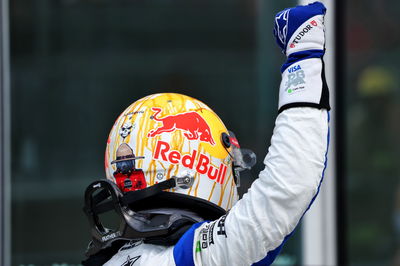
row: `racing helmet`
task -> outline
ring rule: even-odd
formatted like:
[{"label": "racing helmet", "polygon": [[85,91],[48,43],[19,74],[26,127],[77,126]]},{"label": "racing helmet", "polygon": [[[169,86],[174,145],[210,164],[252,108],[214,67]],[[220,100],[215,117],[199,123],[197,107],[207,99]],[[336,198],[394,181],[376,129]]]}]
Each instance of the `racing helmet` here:
[{"label": "racing helmet", "polygon": [[[101,249],[111,246],[113,242],[119,239],[145,239],[147,243],[168,244],[175,243],[190,225],[201,220],[215,220],[225,214],[238,200],[239,171],[253,167],[256,161],[255,155],[252,151],[241,148],[233,132],[229,131],[219,117],[206,105],[197,99],[177,93],[162,93],[150,95],[138,100],[125,109],[115,122],[108,137],[105,155],[105,168],[107,180],[101,180],[90,184],[86,190],[84,210],[92,228],[92,242],[86,254],[94,254]],[[104,227],[99,215],[110,210],[116,211],[121,218],[121,225],[115,230]]]},{"label": "racing helmet", "polygon": [[[146,188],[173,177],[190,179],[188,185],[169,189],[169,198],[183,199],[190,204],[194,202],[202,202],[209,206],[210,211],[214,209],[220,213],[227,211],[235,204],[238,199],[237,187],[238,183],[238,172],[235,173],[235,167],[240,170],[249,167],[253,163],[250,155],[250,164],[245,165],[241,156],[237,156],[235,165],[235,156],[238,152],[232,150],[240,148],[238,142],[233,134],[229,132],[219,117],[205,104],[198,100],[191,97],[175,93],[162,93],[150,95],[138,100],[125,109],[115,122],[109,135],[105,155],[105,168],[107,179],[117,183],[115,174],[118,170],[113,162],[117,160],[118,150],[121,146],[128,145],[136,156],[143,159],[136,161],[136,171],[144,175],[146,182]],[[134,184],[130,187],[119,186],[122,192],[130,191]],[[154,205],[161,205],[161,199],[155,199]],[[183,203],[179,202],[180,208]]]}]

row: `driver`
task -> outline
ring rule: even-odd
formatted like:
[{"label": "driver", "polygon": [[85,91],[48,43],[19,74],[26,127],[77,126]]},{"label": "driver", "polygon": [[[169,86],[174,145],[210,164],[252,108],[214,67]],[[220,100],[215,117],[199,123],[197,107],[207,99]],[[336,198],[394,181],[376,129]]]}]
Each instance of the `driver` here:
[{"label": "driver", "polygon": [[[88,186],[85,195],[85,212],[92,228],[92,241],[88,248],[84,265],[265,265],[271,264],[317,195],[327,163],[327,151],[329,136],[329,94],[324,75],[324,66],[322,58],[325,52],[324,17],[326,10],[322,3],[316,2],[309,5],[286,9],[276,15],[274,33],[277,42],[288,59],[281,68],[282,80],[279,90],[278,116],[268,153],[264,160],[265,168],[246,194],[239,201],[237,190],[240,178],[240,171],[251,168],[255,163],[255,154],[242,148],[234,134],[228,130],[219,117],[203,102],[181,94],[165,93],[150,95],[133,103],[116,120],[108,138],[105,159],[106,180],[99,180]],[[116,174],[129,175],[141,168],[145,183],[133,189],[132,182],[120,183]],[[100,215],[114,210],[121,220],[117,228],[105,228]],[[128,167],[118,164],[125,161],[136,162]],[[122,130],[127,123],[133,125],[127,130]]]}]

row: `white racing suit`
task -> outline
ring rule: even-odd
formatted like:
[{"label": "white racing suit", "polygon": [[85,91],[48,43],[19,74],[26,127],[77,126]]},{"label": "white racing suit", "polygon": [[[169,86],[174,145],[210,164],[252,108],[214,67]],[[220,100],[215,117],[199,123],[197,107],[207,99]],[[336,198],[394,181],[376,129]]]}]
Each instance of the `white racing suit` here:
[{"label": "white racing suit", "polygon": [[[326,11],[322,4],[318,3],[294,10],[290,14],[285,10],[276,16],[276,32],[277,40],[289,58],[282,70],[282,82],[280,87],[279,106],[280,113],[277,118],[269,150],[264,162],[265,168],[242,199],[238,201],[228,213],[215,221],[207,221],[193,225],[179,240],[175,246],[161,246],[132,241],[124,245],[105,265],[135,265],[177,265],[181,266],[200,265],[267,265],[271,264],[287,239],[294,230],[302,217],[317,195],[323,178],[327,160],[327,151],[329,140],[329,112],[329,99],[324,74],[322,58],[324,51],[323,15]],[[294,25],[296,21],[290,24],[290,17],[304,17],[303,24]],[[298,30],[289,30],[292,25]],[[285,36],[286,32],[290,32],[290,36]]]},{"label": "white racing suit", "polygon": [[277,118],[270,148],[264,161],[265,167],[249,190],[226,215],[214,221],[197,224],[187,231],[175,246],[167,247],[135,242],[127,243],[106,265],[239,265],[269,265],[279,252],[282,246],[314,199],[318,192],[323,176],[326,165],[326,157],[329,135],[328,123],[329,115],[326,110],[307,107],[285,109]]}]

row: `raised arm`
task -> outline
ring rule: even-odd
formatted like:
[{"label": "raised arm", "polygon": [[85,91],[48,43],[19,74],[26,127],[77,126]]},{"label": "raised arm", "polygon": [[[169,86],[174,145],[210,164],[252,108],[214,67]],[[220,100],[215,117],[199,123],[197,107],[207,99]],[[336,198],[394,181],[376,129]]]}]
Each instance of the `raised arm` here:
[{"label": "raised arm", "polygon": [[324,53],[324,21],[325,7],[319,2],[313,4],[285,10],[276,15],[274,33],[278,43],[288,58],[282,69],[282,79],[279,96],[279,112],[270,146],[264,162],[265,168],[242,199],[232,208],[228,214],[215,221],[199,224],[186,233],[174,248],[174,258],[177,265],[242,265],[269,265],[279,252],[283,244],[291,234],[318,193],[323,177],[327,161],[326,157],[329,140],[329,95],[325,80],[322,57]]}]

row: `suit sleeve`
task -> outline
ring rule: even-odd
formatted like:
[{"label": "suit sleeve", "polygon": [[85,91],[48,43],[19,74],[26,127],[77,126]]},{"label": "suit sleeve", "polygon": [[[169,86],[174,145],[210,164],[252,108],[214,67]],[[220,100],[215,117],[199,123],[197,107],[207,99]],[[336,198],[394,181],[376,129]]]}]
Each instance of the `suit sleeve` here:
[{"label": "suit sleeve", "polygon": [[[267,265],[271,264],[285,241],[291,234],[318,193],[326,165],[326,157],[329,138],[329,129],[328,125],[329,115],[327,110],[308,107],[296,107],[285,110],[278,115],[270,147],[264,161],[265,169],[259,173],[259,177],[252,185],[248,192],[237,203],[228,214],[215,221],[198,224],[191,232],[186,247],[191,246],[185,265]],[[176,260],[177,265],[181,264]]]},{"label": "suit sleeve", "polygon": [[279,90],[278,114],[270,146],[264,162],[265,168],[242,199],[238,201],[228,214],[215,221],[198,224],[186,233],[174,249],[174,257],[177,265],[268,265],[272,263],[284,243],[292,233],[318,193],[324,174],[327,162],[326,158],[329,140],[329,92],[324,73],[324,63],[322,58],[325,52],[324,45],[324,15],[326,10],[322,3],[317,3],[285,10],[277,15],[277,29],[274,33],[286,33],[287,28],[290,28],[287,38],[297,38],[305,28],[310,33],[293,46],[298,50],[286,52],[288,59],[281,69],[282,79]]}]

